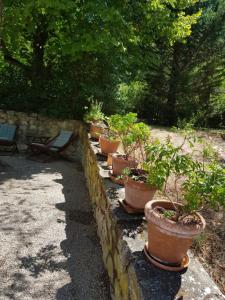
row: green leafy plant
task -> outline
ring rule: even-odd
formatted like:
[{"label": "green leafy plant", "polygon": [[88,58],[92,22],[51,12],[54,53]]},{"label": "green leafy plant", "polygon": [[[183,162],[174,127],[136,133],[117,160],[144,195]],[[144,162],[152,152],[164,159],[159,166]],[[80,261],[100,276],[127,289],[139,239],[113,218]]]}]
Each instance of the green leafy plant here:
[{"label": "green leafy plant", "polygon": [[[185,201],[184,211],[186,214],[190,214],[196,211],[200,211],[204,208],[211,207],[209,208],[217,209],[221,207],[225,208],[225,167],[221,165],[215,157],[213,158],[209,157],[208,150],[203,150],[203,160],[200,162],[196,162],[192,164],[191,171],[186,174],[186,179],[182,184],[181,189],[183,193],[182,196]],[[210,159],[210,161],[206,161],[206,158]]]},{"label": "green leafy plant", "polygon": [[[200,142],[193,129],[192,130],[189,125],[186,131],[184,127],[181,131],[184,137],[180,145],[178,146],[173,145],[169,137],[163,144],[158,140],[154,140],[145,147],[145,159],[141,166],[141,170],[131,170],[127,169],[123,171],[123,176],[129,176],[138,181],[141,180],[151,186],[155,186],[165,194],[173,204],[175,213],[172,218],[174,221],[181,221],[186,217],[190,216],[193,221],[195,213],[200,211],[204,208],[210,207],[215,209],[221,207],[225,207],[225,167],[219,163],[215,152],[210,145],[202,141],[202,149],[198,155],[194,156],[195,152],[195,141]],[[163,213],[164,216],[170,218],[170,213]],[[185,152],[188,144],[189,152]],[[171,197],[171,190],[175,195]],[[177,205],[177,203],[182,203],[183,206]]]},{"label": "green leafy plant", "polygon": [[150,127],[142,122],[137,122],[137,113],[129,113],[125,115],[116,114],[109,117],[108,122],[109,127],[109,131],[116,136],[117,136],[122,143],[125,155],[125,159],[131,158],[139,160],[144,157],[143,151],[146,144],[149,140],[150,136]]},{"label": "green leafy plant", "polygon": [[174,168],[176,168],[179,166],[175,166],[175,163],[179,164],[183,164],[187,165],[188,156],[183,156],[179,161],[177,157],[178,150],[179,152],[179,147],[174,147],[169,138],[165,143],[162,143],[158,140],[153,141],[151,144],[147,145],[145,149],[146,155],[146,159],[143,164],[143,168],[147,174],[147,184],[155,186],[162,191],[164,184],[165,184]]},{"label": "green leafy plant", "polygon": [[84,116],[84,121],[87,122],[93,122],[95,123],[104,121],[105,117],[102,111],[102,103],[97,101],[92,98],[91,99],[90,105],[89,109]]},{"label": "green leafy plant", "polygon": [[[193,139],[194,141],[198,140],[193,130],[188,130],[180,146],[177,147],[172,144],[169,139],[163,144],[156,142],[146,147],[146,160],[144,163],[143,168],[147,174],[147,183],[151,185],[155,185],[164,192],[172,203],[176,213],[174,217],[175,221],[182,220],[188,216],[194,216],[195,213],[200,211],[204,208],[210,207],[213,208],[225,207],[225,168],[219,163],[215,152],[209,144],[202,142],[201,160],[199,157],[194,158],[195,149]],[[168,189],[168,180],[172,183],[176,198],[170,196],[168,190],[171,190],[171,185]],[[186,141],[192,151],[185,153],[184,147]],[[184,203],[183,207],[176,205],[179,202]],[[182,132],[184,133],[184,128]]]}]

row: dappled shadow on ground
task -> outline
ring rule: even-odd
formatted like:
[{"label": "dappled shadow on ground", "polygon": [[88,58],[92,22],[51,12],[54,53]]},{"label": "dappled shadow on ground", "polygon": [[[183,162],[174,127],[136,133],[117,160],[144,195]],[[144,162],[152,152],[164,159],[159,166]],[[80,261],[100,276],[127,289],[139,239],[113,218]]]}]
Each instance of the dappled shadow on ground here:
[{"label": "dappled shadow on ground", "polygon": [[0,249],[0,262],[2,266],[0,270],[0,299],[23,299],[27,297],[31,299],[55,299],[59,300],[90,299],[110,299],[107,275],[103,267],[101,250],[96,233],[96,229],[85,185],[85,180],[80,160],[74,163],[59,160],[51,163],[40,163],[27,160],[20,155],[0,157],[3,162],[3,166],[0,170],[0,237],[3,242]]},{"label": "dappled shadow on ground", "polygon": [[54,173],[60,171],[57,167],[57,162],[51,163],[53,164],[47,163],[41,163],[29,160],[26,160],[26,164],[24,166],[24,159],[25,159],[23,155],[16,155],[12,156],[0,156],[1,163],[0,166],[0,185],[4,183],[6,181],[11,179],[20,180],[26,180],[34,178],[36,174],[44,173],[48,174],[49,173]]},{"label": "dappled shadow on ground", "polygon": [[23,268],[29,270],[31,276],[35,277],[36,278],[47,270],[50,272],[53,272],[58,271],[62,269],[66,269],[67,265],[67,261],[57,261],[58,254],[58,247],[54,245],[50,244],[45,247],[43,247],[38,251],[37,255],[33,256],[30,255],[19,258],[20,262],[20,268]]},{"label": "dappled shadow on ground", "polygon": [[4,295],[5,298],[3,299],[16,299],[15,296],[15,294],[19,292],[20,293],[24,291],[25,291],[26,287],[30,285],[29,284],[25,277],[25,275],[19,272],[16,272],[12,274],[11,278],[12,280],[10,286],[6,289],[3,288],[2,291]]}]

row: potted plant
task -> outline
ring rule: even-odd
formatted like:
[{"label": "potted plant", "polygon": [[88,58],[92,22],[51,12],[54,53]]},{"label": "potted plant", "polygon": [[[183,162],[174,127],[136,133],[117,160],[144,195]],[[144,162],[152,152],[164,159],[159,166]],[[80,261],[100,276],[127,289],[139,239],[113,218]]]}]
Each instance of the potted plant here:
[{"label": "potted plant", "polygon": [[157,190],[162,190],[162,189],[170,171],[170,160],[173,153],[173,149],[169,139],[164,145],[157,140],[152,140],[143,150],[142,146],[140,149],[142,160],[142,162],[138,165],[142,168],[125,169],[123,172],[123,176],[126,176],[125,185],[125,200],[128,205],[133,208],[144,211],[145,204],[151,200],[152,200]]},{"label": "potted plant", "polygon": [[116,131],[114,128],[114,115],[111,115],[107,120],[108,128],[105,128],[103,132],[100,136],[99,138],[99,142],[101,150],[101,153],[108,156],[108,154],[116,153],[120,143],[120,140]]},{"label": "potted plant", "polygon": [[101,153],[107,156],[110,154],[117,152],[117,150],[119,146],[120,142],[118,138],[112,134],[111,135],[108,131],[106,134],[106,132],[103,134],[99,137],[99,142],[101,150]]},{"label": "potted plant", "polygon": [[[145,214],[148,224],[148,244],[146,248],[150,261],[160,268],[173,271],[177,271],[182,269],[188,265],[188,260],[187,252],[192,243],[193,239],[205,229],[205,221],[199,212],[205,207],[217,208],[221,206],[225,207],[225,167],[219,164],[216,158],[209,154],[208,148],[204,148],[201,161],[193,160],[193,152],[185,154],[182,150],[184,143],[179,147],[171,147],[172,154],[166,166],[166,177],[164,190],[169,200],[154,200],[146,204],[145,209]],[[173,182],[174,198],[169,194],[168,181],[170,175],[170,189]],[[154,152],[153,149],[148,149],[152,156]]]},{"label": "potted plant", "polygon": [[143,123],[137,123],[137,113],[129,113],[125,115],[116,115],[112,116],[111,122],[114,130],[119,138],[122,144],[124,154],[119,153],[112,155],[112,168],[114,176],[120,176],[125,168],[129,167],[130,168],[136,168],[138,164],[138,150],[140,147],[144,147],[144,145],[149,139],[150,135],[150,131],[149,126]]},{"label": "potted plant", "polygon": [[103,132],[103,130],[105,126],[103,120],[104,122],[105,117],[102,111],[102,104],[101,102],[97,102],[97,100],[93,100],[93,98],[91,98],[91,103],[89,109],[84,116],[84,121],[88,123],[90,123],[90,132],[91,138],[95,139],[99,139],[99,137]]}]

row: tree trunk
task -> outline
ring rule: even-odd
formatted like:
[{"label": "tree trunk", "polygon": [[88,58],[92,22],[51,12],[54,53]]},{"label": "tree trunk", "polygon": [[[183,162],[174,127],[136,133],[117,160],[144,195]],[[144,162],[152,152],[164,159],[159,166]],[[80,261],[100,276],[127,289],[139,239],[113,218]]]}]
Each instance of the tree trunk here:
[{"label": "tree trunk", "polygon": [[33,50],[33,55],[31,65],[31,79],[33,84],[35,85],[39,80],[44,78],[46,74],[46,69],[44,63],[44,54],[45,48],[44,50],[47,40],[48,40],[47,21],[45,16],[39,14],[37,18],[37,26],[35,32],[33,36],[33,44],[32,42]]}]

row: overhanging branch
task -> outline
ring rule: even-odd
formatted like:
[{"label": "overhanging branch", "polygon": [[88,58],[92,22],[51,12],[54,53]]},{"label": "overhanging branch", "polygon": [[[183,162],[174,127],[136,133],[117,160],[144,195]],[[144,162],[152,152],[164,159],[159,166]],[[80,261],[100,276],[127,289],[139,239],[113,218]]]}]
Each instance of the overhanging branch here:
[{"label": "overhanging branch", "polygon": [[22,69],[25,71],[29,71],[29,67],[19,61],[12,56],[10,52],[7,48],[3,39],[1,37],[0,39],[0,50],[2,51],[5,61]]}]

